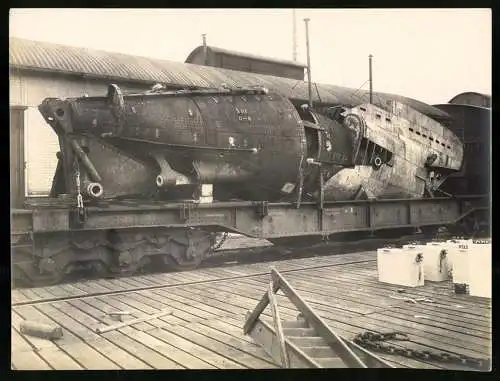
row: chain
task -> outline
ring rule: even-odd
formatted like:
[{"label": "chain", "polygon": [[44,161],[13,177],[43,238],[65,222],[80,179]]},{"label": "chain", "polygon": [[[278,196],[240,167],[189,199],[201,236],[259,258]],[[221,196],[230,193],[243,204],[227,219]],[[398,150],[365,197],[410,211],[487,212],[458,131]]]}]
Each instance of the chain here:
[{"label": "chain", "polygon": [[460,355],[454,355],[442,352],[433,352],[426,350],[417,350],[399,347],[394,345],[383,343],[383,341],[391,340],[402,341],[411,341],[407,334],[397,331],[386,333],[377,333],[368,331],[356,335],[352,341],[366,349],[389,354],[401,355],[408,358],[412,358],[420,360],[429,360],[444,363],[458,364],[480,369],[489,369],[490,361],[487,359],[483,359]]},{"label": "chain", "polygon": [[223,245],[226,240],[228,236],[228,233],[224,231],[222,239],[216,244],[212,250],[213,251],[215,251],[219,249]]},{"label": "chain", "polygon": [[75,156],[74,166],[75,176],[76,189],[77,197],[77,213],[78,217],[81,221],[82,222],[84,221],[86,217],[85,215],[85,211],[82,194],[81,193],[81,175],[80,173],[78,160]]}]

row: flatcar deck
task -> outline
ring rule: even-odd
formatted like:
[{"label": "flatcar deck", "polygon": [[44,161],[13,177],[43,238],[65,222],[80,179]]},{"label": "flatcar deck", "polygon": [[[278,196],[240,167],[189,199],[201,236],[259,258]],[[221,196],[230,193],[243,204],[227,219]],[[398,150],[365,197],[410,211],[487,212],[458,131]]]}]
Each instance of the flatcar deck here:
[{"label": "flatcar deck", "polygon": [[[335,256],[287,260],[274,263],[261,263],[175,273],[156,274],[122,279],[89,281],[43,288],[13,291],[12,324],[12,368],[17,369],[184,369],[272,368],[278,366],[261,348],[242,332],[246,312],[253,309],[269,285],[270,266],[275,266],[330,327],[348,339],[365,330],[381,332],[398,330],[409,334],[410,341],[394,343],[406,348],[431,350],[485,358],[491,355],[491,300],[453,294],[451,284],[427,282],[423,288],[406,288],[406,293],[395,293],[399,287],[378,283],[375,251]],[[24,319],[60,325],[64,331],[64,337],[56,342],[22,335],[18,324]],[[136,318],[166,310],[170,310],[172,314],[101,334],[95,332],[96,328],[117,323],[106,314],[112,310],[127,310]],[[457,366],[382,354],[383,358],[398,367],[461,369]],[[281,317],[294,318],[298,311],[283,297],[278,294]],[[394,297],[427,297],[435,302],[412,304]],[[270,318],[270,311],[264,311],[263,318]]]}]

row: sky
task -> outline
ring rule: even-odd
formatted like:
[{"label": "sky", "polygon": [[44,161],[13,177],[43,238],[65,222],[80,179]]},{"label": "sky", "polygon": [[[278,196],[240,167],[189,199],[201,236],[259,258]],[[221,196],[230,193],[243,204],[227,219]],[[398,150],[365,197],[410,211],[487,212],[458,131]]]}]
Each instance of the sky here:
[{"label": "sky", "polygon": [[[368,89],[368,55],[373,54],[373,90],[408,96],[430,104],[445,103],[458,93],[472,91],[491,94],[492,22],[491,9],[296,9],[296,41],[298,61],[306,64],[306,46],[304,18],[309,18],[309,34],[312,81],[349,87]],[[183,62],[192,50],[202,42],[201,35],[206,33],[207,45],[281,59],[293,60],[293,9],[43,9],[10,9],[10,36]]]}]

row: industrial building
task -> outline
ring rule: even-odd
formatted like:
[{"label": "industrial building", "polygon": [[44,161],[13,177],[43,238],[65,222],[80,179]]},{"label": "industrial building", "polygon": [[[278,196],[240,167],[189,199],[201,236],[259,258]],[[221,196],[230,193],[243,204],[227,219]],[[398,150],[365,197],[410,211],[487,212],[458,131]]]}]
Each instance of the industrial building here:
[{"label": "industrial building", "polygon": [[[11,160],[11,191],[13,206],[21,204],[26,196],[32,197],[48,195],[57,162],[58,141],[56,135],[44,121],[37,109],[41,101],[48,97],[64,98],[69,97],[105,95],[108,83],[116,83],[126,91],[136,91],[148,89],[156,83],[163,83],[169,88],[217,88],[224,84],[232,87],[243,86],[262,86],[279,91],[291,98],[308,101],[308,85],[303,80],[304,66],[293,62],[273,60],[211,47],[198,47],[188,56],[187,63],[169,61],[21,39],[10,37],[9,46],[11,132],[10,136]],[[312,100],[314,104],[351,104],[368,102],[369,96],[367,91],[314,83],[313,87]],[[429,116],[439,118],[448,115],[424,103],[397,95],[375,92],[373,96],[374,104],[383,107],[392,99],[396,99]],[[189,62],[200,63],[204,65],[196,65]]]}]

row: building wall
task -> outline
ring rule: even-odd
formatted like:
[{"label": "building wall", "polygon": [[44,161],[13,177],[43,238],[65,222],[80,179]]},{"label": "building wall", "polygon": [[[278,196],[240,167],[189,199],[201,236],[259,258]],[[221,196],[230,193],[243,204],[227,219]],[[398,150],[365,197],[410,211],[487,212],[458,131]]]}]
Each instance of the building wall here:
[{"label": "building wall", "polygon": [[[10,106],[26,106],[24,113],[24,130],[25,184],[25,195],[29,197],[38,196],[48,196],[57,163],[56,154],[59,150],[59,146],[57,136],[49,125],[45,123],[37,108],[44,98],[51,97],[63,98],[81,96],[86,93],[90,96],[106,95],[108,82],[101,80],[85,79],[60,75],[51,75],[39,73],[21,72],[10,73]],[[140,85],[118,84],[124,91],[139,90],[149,88],[150,84]]]}]

